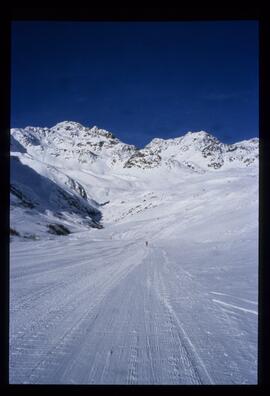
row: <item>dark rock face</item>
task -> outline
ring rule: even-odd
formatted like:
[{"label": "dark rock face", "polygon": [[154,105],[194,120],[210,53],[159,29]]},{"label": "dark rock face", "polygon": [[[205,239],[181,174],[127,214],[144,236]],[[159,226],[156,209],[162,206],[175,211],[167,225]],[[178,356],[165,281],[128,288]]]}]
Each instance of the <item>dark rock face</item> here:
[{"label": "dark rock face", "polygon": [[75,191],[79,193],[79,194],[83,199],[87,201],[87,194],[85,190],[82,185],[78,182],[71,178],[68,178],[67,184]]},{"label": "dark rock face", "polygon": [[48,227],[48,232],[55,235],[66,235],[70,234],[70,230],[69,232],[68,228],[61,224],[49,224]]},{"label": "dark rock face", "polygon": [[19,232],[12,228],[10,228],[10,235],[13,236],[20,236]]},{"label": "dark rock face", "polygon": [[29,199],[26,196],[18,187],[15,187],[12,183],[10,186],[10,192],[19,199],[21,205],[27,208],[31,208],[31,209],[35,207],[35,204]]},{"label": "dark rock face", "polygon": [[224,164],[223,153],[224,151],[222,145],[212,141],[212,142],[202,149],[202,156],[210,161],[207,166],[210,168],[219,169]]},{"label": "dark rock face", "polygon": [[219,163],[221,162],[210,162],[212,163],[208,164],[208,167],[211,168],[211,167],[215,169],[218,169],[222,167],[223,162]]},{"label": "dark rock face", "polygon": [[153,168],[159,166],[162,158],[159,154],[156,154],[149,150],[145,149],[138,151],[130,157],[128,161],[125,163],[124,168],[130,168],[134,166],[140,168],[144,169],[149,168]]}]

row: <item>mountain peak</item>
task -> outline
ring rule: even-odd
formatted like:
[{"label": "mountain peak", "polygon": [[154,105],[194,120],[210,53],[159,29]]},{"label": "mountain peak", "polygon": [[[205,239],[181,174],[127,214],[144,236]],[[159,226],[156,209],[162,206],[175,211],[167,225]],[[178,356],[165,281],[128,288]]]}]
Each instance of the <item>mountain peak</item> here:
[{"label": "mountain peak", "polygon": [[56,124],[56,125],[51,128],[51,129],[56,130],[64,129],[68,130],[73,129],[82,129],[83,127],[83,125],[77,122],[71,121],[63,121]]},{"label": "mountain peak", "polygon": [[206,131],[200,130],[202,131],[190,131],[186,133],[183,137],[183,138],[187,138],[188,137],[194,139],[209,139],[213,140],[218,141],[218,139],[208,132]]},{"label": "mountain peak", "polygon": [[192,135],[197,135],[206,136],[211,135],[210,133],[204,130],[199,130],[201,131],[189,131],[185,134]]},{"label": "mountain peak", "polygon": [[98,126],[95,125],[89,129],[92,131],[99,131],[100,129]]}]

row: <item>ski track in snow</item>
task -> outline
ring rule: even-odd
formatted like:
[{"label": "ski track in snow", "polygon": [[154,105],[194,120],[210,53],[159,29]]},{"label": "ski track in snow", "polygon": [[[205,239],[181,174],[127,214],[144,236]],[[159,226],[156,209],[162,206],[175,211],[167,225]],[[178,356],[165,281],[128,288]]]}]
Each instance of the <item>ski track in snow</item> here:
[{"label": "ski track in snow", "polygon": [[254,305],[258,305],[258,302],[245,299],[230,295],[225,293],[217,292],[211,292],[212,294],[225,296],[232,297],[234,299],[235,299],[249,303]]},{"label": "ski track in snow", "polygon": [[[123,373],[118,380],[128,384],[145,383],[158,383],[163,378],[158,375],[162,370],[162,366],[166,367],[167,373],[161,383],[203,383],[196,369],[197,361],[190,358],[179,336],[177,319],[165,298],[163,282],[158,274],[150,273],[154,270],[156,261],[150,248],[145,258],[136,263],[134,267],[129,266],[128,271],[118,273],[116,280],[110,279],[106,287],[102,284],[102,294],[95,296],[94,303],[90,304],[85,312],[79,316],[74,324],[69,323],[64,334],[57,341],[57,332],[53,333],[54,339],[53,344],[44,351],[42,345],[37,345],[40,353],[30,354],[32,360],[28,359],[29,367],[24,363],[24,383],[66,383],[113,383],[118,379],[117,372]],[[20,348],[16,348],[15,340],[11,343],[16,352],[29,351],[34,344],[34,335],[30,335],[28,330],[27,336],[21,336],[19,340]],[[145,278],[149,284],[153,276],[158,276],[158,283],[155,285],[159,291],[158,297],[162,304],[156,298],[142,282]],[[43,292],[30,295],[33,300],[41,298],[54,290],[46,288]],[[156,309],[156,325],[152,330],[150,311],[154,305]],[[113,339],[123,335],[122,347],[114,346]],[[36,324],[35,333],[39,341],[42,334],[40,323]],[[115,363],[111,365],[113,357],[118,355],[118,365],[122,367],[115,372]],[[18,356],[13,351],[12,355],[15,364],[18,360]],[[49,320],[56,325],[58,317],[54,317]],[[19,308],[32,301],[29,297]],[[125,305],[121,308],[118,303],[125,300]],[[95,343],[91,342],[91,338],[95,338]],[[91,366],[91,357],[95,356]],[[107,314],[108,308],[113,311]],[[160,336],[162,343],[158,342]],[[17,371],[15,365],[13,372]],[[84,363],[89,359],[89,364]],[[97,352],[97,346],[101,347]],[[163,346],[162,351],[159,343]]]},{"label": "ski track in snow", "polygon": [[224,302],[216,299],[213,299],[211,300],[217,303],[230,308],[234,308],[238,310],[240,310],[244,312],[251,313],[257,315],[258,315],[258,312],[253,310],[248,309]]},{"label": "ski track in snow", "polygon": [[[61,262],[63,247],[55,242],[51,242],[50,255],[54,258],[42,266],[43,245],[31,244],[31,255],[25,243],[20,243],[12,254],[11,283],[10,369],[10,383],[42,384],[219,384],[223,375],[223,383],[233,383],[232,370],[242,383],[249,382],[248,377],[241,373],[237,362],[232,361],[226,371],[226,355],[231,358],[224,350],[225,361],[220,363],[220,370],[215,372],[211,360],[214,355],[225,349],[222,345],[209,356],[198,340],[201,331],[194,329],[192,312],[187,312],[186,301],[182,300],[188,292],[188,287],[199,287],[199,283],[190,272],[173,262],[165,248],[154,245],[145,248],[143,237],[132,241],[120,238],[113,241],[103,240],[89,244],[88,254],[85,248],[87,240],[81,242],[71,237],[66,247],[67,251]],[[218,321],[229,323],[229,338],[238,330],[228,313],[213,311],[206,319],[206,327],[214,312]],[[251,313],[256,312],[214,299],[207,300],[234,309]],[[196,295],[192,296],[191,303],[196,305]],[[24,265],[20,264],[18,257],[24,257]],[[238,346],[244,348],[244,340]],[[202,290],[198,290],[200,296],[204,295]],[[84,250],[80,249],[83,242]]]}]

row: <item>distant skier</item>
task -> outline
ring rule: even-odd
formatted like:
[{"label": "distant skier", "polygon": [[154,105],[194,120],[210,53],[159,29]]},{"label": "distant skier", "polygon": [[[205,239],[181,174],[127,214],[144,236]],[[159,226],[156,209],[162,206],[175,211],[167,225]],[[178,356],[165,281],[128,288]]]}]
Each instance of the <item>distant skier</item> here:
[{"label": "distant skier", "polygon": [[148,246],[148,241],[145,242],[146,246]]}]

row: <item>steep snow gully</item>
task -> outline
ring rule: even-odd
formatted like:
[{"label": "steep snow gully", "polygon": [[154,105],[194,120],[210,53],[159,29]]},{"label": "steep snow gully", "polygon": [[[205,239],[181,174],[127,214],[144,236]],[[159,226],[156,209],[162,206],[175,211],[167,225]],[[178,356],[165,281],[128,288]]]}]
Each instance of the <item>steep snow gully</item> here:
[{"label": "steep snow gully", "polygon": [[[25,206],[15,197],[12,212],[12,227],[22,233],[32,227],[38,237],[35,239],[12,235],[10,249],[10,384],[250,384],[257,384],[258,256],[258,169],[254,155],[248,165],[195,170],[185,166],[148,168],[125,168],[126,156],[117,170],[115,164],[109,169],[99,165],[99,172],[94,168],[67,166],[59,159],[54,169],[45,152],[43,160],[35,157],[35,146],[29,141],[30,128],[25,135],[20,135],[19,141],[23,148],[15,152],[21,162],[55,183],[55,192],[62,188],[66,195],[57,201],[39,203],[39,191],[16,175],[17,186],[27,199],[35,197],[35,208]],[[42,226],[62,210],[61,223],[72,230],[68,235],[54,235],[46,233]],[[102,228],[92,228],[94,220],[89,217],[90,227],[84,227],[80,216],[84,209],[102,212]],[[74,218],[66,198],[72,195],[80,206]],[[114,136],[102,130],[100,136],[113,140]],[[74,192],[69,181],[74,180],[80,188]],[[95,139],[99,138],[98,128],[91,128]],[[115,143],[111,143],[116,159]],[[17,165],[21,172],[27,167]],[[133,163],[138,162],[133,153]]]}]

